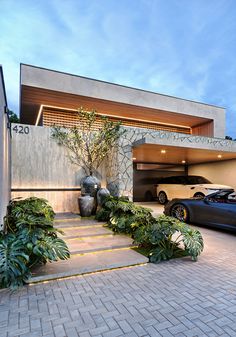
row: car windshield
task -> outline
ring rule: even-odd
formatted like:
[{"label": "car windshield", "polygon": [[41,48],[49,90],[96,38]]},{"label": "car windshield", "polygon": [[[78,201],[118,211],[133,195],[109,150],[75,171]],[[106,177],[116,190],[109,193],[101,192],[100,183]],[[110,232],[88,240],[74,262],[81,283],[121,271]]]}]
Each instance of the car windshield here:
[{"label": "car windshield", "polygon": [[211,182],[207,179],[201,176],[189,176],[187,177],[188,181],[188,184],[192,185],[199,184],[211,184]]},{"label": "car windshield", "polygon": [[213,193],[213,194],[206,197],[209,201],[216,202],[220,202],[224,203],[227,202],[234,203],[235,205],[236,201],[235,192],[232,190],[223,190],[225,191],[220,191],[216,193]]}]

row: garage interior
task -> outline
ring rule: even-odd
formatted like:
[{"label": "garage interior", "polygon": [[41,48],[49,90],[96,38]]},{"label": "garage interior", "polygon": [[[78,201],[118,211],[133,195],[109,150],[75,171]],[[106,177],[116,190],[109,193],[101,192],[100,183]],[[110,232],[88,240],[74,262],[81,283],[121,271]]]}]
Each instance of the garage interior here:
[{"label": "garage interior", "polygon": [[155,184],[157,184],[160,179],[168,176],[185,175],[198,175],[203,176],[212,182],[231,186],[236,190],[235,171],[235,166],[236,154],[231,152],[214,150],[199,149],[175,146],[166,146],[154,144],[142,144],[133,147],[133,197],[134,201],[149,201],[156,200],[156,193]]}]

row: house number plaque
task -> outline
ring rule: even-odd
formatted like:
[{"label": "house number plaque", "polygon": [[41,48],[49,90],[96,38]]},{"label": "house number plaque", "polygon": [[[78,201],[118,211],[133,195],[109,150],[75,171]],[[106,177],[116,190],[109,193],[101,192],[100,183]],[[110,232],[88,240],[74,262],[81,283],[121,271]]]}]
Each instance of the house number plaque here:
[{"label": "house number plaque", "polygon": [[29,134],[29,128],[28,126],[16,125],[11,129],[15,132],[21,134]]}]

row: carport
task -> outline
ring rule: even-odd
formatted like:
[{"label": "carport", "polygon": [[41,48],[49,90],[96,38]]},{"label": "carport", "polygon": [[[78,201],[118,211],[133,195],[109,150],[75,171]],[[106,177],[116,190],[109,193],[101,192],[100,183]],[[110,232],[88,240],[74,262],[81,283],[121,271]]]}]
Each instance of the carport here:
[{"label": "carport", "polygon": [[156,198],[154,184],[162,177],[174,175],[200,175],[205,177],[214,183],[224,184],[236,188],[235,174],[236,164],[236,142],[229,141],[224,139],[203,137],[199,136],[179,135],[172,135],[172,138],[163,132],[159,137],[151,135],[145,137],[133,143],[133,195],[134,201],[151,201],[150,194]]}]

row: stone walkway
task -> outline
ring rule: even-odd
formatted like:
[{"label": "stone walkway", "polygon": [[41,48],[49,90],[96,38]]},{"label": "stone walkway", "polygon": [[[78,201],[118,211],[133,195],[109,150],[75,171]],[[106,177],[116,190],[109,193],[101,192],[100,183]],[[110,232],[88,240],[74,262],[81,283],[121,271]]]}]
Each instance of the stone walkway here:
[{"label": "stone walkway", "polygon": [[153,336],[158,337],[217,337],[236,336],[236,236],[219,232],[213,230],[201,229],[205,240],[205,250],[198,262],[192,262],[188,258],[174,260],[156,265],[152,264],[86,275],[27,286],[14,293],[4,290],[0,291],[0,337],[114,337],[118,336],[141,337]]},{"label": "stone walkway", "polygon": [[33,276],[30,281],[31,283],[70,276],[116,268],[143,264],[148,262],[148,259],[142,255],[131,249],[133,246],[133,241],[130,237],[123,235],[114,235],[112,231],[96,220],[82,218],[74,214],[61,214],[63,215],[58,215],[55,221],[55,226],[64,232],[64,236],[60,235],[66,242],[69,248],[72,257],[68,260],[55,262],[38,267],[33,270]]}]

